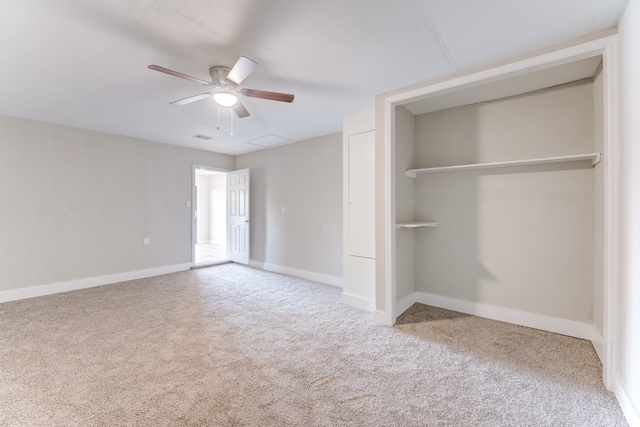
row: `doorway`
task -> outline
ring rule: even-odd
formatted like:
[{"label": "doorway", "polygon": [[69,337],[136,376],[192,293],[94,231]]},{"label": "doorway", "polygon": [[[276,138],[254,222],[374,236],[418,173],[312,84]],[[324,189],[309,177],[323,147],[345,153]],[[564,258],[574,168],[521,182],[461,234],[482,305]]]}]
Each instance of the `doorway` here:
[{"label": "doorway", "polygon": [[228,262],[227,249],[226,215],[227,205],[226,196],[227,176],[226,172],[211,169],[204,167],[196,166],[194,171],[195,177],[194,212],[194,266],[199,267],[213,265]]}]

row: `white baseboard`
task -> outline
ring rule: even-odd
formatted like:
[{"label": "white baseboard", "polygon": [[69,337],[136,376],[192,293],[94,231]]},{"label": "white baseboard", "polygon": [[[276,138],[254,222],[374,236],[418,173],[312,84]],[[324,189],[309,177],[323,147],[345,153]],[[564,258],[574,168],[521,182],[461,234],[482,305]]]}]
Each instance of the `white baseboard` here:
[{"label": "white baseboard", "polygon": [[603,338],[594,326],[593,331],[593,336],[591,340],[591,341],[596,352],[602,364],[603,362],[604,365],[604,342]]},{"label": "white baseboard", "polygon": [[619,378],[616,378],[613,391],[622,409],[628,423],[630,427],[640,427],[640,409],[635,406],[626,389],[623,384],[619,380]]},{"label": "white baseboard", "polygon": [[343,286],[343,278],[304,270],[297,269],[279,265],[250,260],[249,266],[267,271],[283,274],[304,279],[340,287],[341,289]]},{"label": "white baseboard", "polygon": [[176,272],[189,270],[192,265],[191,263],[186,263],[134,271],[67,281],[15,289],[0,292],[0,303],[25,299],[88,288],[132,280],[162,275]]},{"label": "white baseboard", "polygon": [[396,313],[401,314],[411,307],[413,304],[417,302],[415,293],[411,293],[413,294],[408,295],[397,301],[396,306]]},{"label": "white baseboard", "polygon": [[386,312],[376,310],[373,312],[374,316],[374,320],[376,323],[388,326],[393,326],[395,322],[395,319],[392,319],[390,314]]},{"label": "white baseboard", "polygon": [[342,295],[342,302],[346,305],[359,309],[364,310],[369,312],[373,312],[375,308],[375,303],[374,301],[343,292]]},{"label": "white baseboard", "polygon": [[[547,331],[575,337],[591,341],[593,341],[595,334],[595,329],[593,325],[585,323],[552,317],[511,309],[479,303],[465,301],[422,292],[415,292],[413,295],[413,302],[407,306],[407,308],[414,302],[425,304],[491,319]],[[402,300],[404,306],[409,302]],[[402,313],[399,309],[397,313]]]}]

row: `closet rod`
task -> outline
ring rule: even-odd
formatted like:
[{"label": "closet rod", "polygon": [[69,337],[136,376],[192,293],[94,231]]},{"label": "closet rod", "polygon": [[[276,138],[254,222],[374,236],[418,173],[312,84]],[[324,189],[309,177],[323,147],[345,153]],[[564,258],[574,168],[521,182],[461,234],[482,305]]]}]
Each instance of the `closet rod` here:
[{"label": "closet rod", "polygon": [[512,161],[472,164],[416,169],[406,170],[405,174],[409,177],[416,178],[418,174],[468,170],[520,166],[546,164],[567,162],[591,160],[593,167],[601,161],[601,153],[589,153],[587,154],[561,156],[533,159]]}]

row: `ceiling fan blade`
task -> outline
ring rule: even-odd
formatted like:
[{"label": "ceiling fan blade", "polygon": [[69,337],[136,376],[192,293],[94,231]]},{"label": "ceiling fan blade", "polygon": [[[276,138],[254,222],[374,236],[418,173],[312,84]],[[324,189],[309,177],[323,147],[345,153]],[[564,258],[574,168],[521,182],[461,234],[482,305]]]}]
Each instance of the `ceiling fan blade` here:
[{"label": "ceiling fan blade", "polygon": [[282,93],[273,92],[251,89],[242,89],[241,93],[246,96],[251,97],[265,99],[283,102],[293,102],[295,95]]},{"label": "ceiling fan blade", "polygon": [[170,104],[173,105],[183,105],[198,101],[212,96],[211,92],[201,94],[197,95],[186,98],[171,102]]},{"label": "ceiling fan blade", "polygon": [[148,68],[157,71],[170,75],[178,77],[187,80],[206,86],[212,86],[212,83],[195,77],[191,76],[172,70],[156,65],[149,65]]},{"label": "ceiling fan blade", "polygon": [[238,85],[240,84],[257,68],[258,64],[254,61],[246,57],[242,56],[238,60],[231,70],[229,72],[226,78],[232,82]]},{"label": "ceiling fan blade", "polygon": [[234,106],[233,105],[233,109],[236,114],[239,118],[244,118],[250,116],[249,112],[248,111],[242,103],[238,100]]}]

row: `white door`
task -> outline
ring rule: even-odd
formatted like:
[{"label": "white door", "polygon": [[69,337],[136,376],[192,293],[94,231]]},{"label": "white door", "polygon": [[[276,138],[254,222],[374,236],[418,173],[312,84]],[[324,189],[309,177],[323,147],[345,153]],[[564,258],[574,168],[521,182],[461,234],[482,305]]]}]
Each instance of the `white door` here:
[{"label": "white door", "polygon": [[249,169],[240,170],[227,173],[227,255],[229,260],[237,263],[248,264],[250,258],[249,254],[250,232],[250,208],[249,201],[250,179],[250,173]]}]

